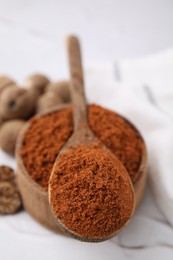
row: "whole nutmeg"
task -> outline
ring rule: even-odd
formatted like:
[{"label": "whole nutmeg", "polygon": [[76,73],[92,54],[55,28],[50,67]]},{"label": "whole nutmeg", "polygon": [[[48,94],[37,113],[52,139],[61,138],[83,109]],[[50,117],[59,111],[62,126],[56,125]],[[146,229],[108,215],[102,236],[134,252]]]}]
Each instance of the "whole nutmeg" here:
[{"label": "whole nutmeg", "polygon": [[19,191],[17,187],[14,171],[10,167],[3,165],[4,166],[0,166],[0,214],[11,214],[15,213],[21,208],[22,204],[21,195],[20,197]]},{"label": "whole nutmeg", "polygon": [[37,107],[36,109],[37,113],[44,112],[49,109],[56,106],[56,105],[60,104],[64,103],[63,102],[62,98],[55,93],[51,92],[48,92],[44,94],[45,95],[40,96],[37,102]]},{"label": "whole nutmeg", "polygon": [[16,118],[23,119],[28,119],[32,114],[35,108],[37,96],[36,96],[35,92],[27,90],[23,88],[15,87],[9,87],[3,91],[0,97],[0,115],[6,119],[18,119]]},{"label": "whole nutmeg", "polygon": [[20,195],[16,187],[13,183],[9,182],[0,182],[0,214],[11,214],[15,213],[19,210],[22,205],[22,203]]},{"label": "whole nutmeg", "polygon": [[24,126],[25,122],[26,121],[20,120],[11,120],[6,122],[1,126],[0,131],[0,145],[1,149],[10,155],[12,155],[13,156],[15,152],[15,148],[18,135],[23,126]]},{"label": "whole nutmeg", "polygon": [[67,103],[71,101],[70,94],[70,82],[66,80],[62,80],[64,81],[55,82],[57,83],[52,83],[48,84],[47,88],[46,89],[47,92],[51,91],[57,93],[57,95],[58,95],[63,99],[64,103]]},{"label": "whole nutmeg", "polygon": [[29,76],[24,82],[24,86],[27,88],[32,89],[38,92],[39,95],[42,95],[44,92],[46,87],[50,82],[50,80],[45,76],[41,74],[36,74]]},{"label": "whole nutmeg", "polygon": [[1,76],[0,77],[0,93],[7,87],[13,85],[15,85],[16,84],[14,80],[7,76],[3,75]]},{"label": "whole nutmeg", "polygon": [[0,128],[6,120],[5,119],[5,118],[0,115]]},{"label": "whole nutmeg", "polygon": [[0,168],[0,182],[11,182],[13,183],[15,179],[15,175],[13,169],[7,166],[3,165],[1,165]]}]

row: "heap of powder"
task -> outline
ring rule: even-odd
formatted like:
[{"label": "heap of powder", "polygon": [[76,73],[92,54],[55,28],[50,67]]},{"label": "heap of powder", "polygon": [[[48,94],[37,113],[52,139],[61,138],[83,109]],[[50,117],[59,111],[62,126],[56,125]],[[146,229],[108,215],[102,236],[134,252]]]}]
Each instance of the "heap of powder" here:
[{"label": "heap of powder", "polygon": [[54,175],[51,180],[51,205],[55,215],[61,222],[64,226],[75,234],[83,238],[100,238],[112,235],[124,226],[131,216],[133,212],[134,202],[134,196],[129,176],[124,167],[116,158],[112,153],[92,145],[86,146],[81,145],[76,148],[69,150],[61,155],[54,169]]},{"label": "heap of powder", "polygon": [[[30,126],[25,133],[22,147],[20,153],[27,171],[30,175],[32,179],[42,186],[46,191],[48,188],[48,183],[51,171],[56,158],[59,152],[72,133],[73,131],[73,126],[72,109],[71,107],[48,114],[39,118],[33,118],[30,122]],[[141,160],[143,141],[136,130],[123,118],[116,113],[96,105],[90,105],[88,110],[89,122],[91,128],[96,135],[103,143],[106,146],[117,156],[127,169],[133,183],[140,177],[138,171]]]},{"label": "heap of powder", "polygon": [[42,117],[38,119],[36,118],[32,119],[30,122],[31,125],[25,134],[25,137],[23,142],[23,146],[21,150],[21,155],[25,166],[28,172],[34,181],[35,181],[40,185],[46,190],[48,190],[48,183],[51,171],[56,158],[59,152],[72,133],[73,129],[72,116],[72,108],[67,108],[69,109],[59,111]]},{"label": "heap of powder", "polygon": [[94,133],[111,152],[115,154],[117,158],[121,161],[126,168],[130,176],[133,183],[135,183],[139,177],[138,171],[141,160],[143,141],[140,136],[136,129],[126,120],[118,114],[114,112],[96,105],[91,105],[89,108],[89,120],[90,126]]}]

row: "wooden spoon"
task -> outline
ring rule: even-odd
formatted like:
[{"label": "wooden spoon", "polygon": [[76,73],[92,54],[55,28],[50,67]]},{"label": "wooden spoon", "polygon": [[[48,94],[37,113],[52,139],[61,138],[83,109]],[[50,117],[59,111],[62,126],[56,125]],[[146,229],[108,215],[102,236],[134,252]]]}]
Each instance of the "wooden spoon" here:
[{"label": "wooden spoon", "polygon": [[[98,140],[91,130],[88,124],[86,101],[84,91],[84,86],[82,66],[79,42],[77,38],[73,36],[69,36],[67,39],[67,46],[71,78],[71,95],[73,107],[74,127],[74,131],[72,135],[60,152],[55,162],[51,175],[49,183],[49,201],[53,214],[57,221],[57,224],[61,229],[77,239],[85,241],[96,242],[102,241],[114,236],[127,224],[131,217],[134,211],[135,204],[134,199],[134,192],[132,184],[128,174],[125,168],[119,160]],[[124,205],[119,208],[118,216],[124,216],[123,213],[128,215],[124,222],[120,225],[118,229],[116,228],[110,232],[105,235],[89,235],[84,232],[84,235],[79,231],[70,227],[67,223],[71,221],[69,218],[66,222],[62,216],[59,217],[56,206],[58,205],[60,211],[63,211],[61,204],[58,200],[56,202],[57,194],[55,194],[55,188],[59,192],[63,191],[62,187],[60,187],[60,182],[57,181],[57,170],[62,157],[64,154],[66,159],[69,152],[73,151],[74,155],[77,150],[80,145],[85,149],[85,147],[95,147],[96,151],[96,158],[97,156],[97,149],[100,154],[105,156],[105,152],[108,159],[113,160],[113,162],[116,166],[117,172],[117,176],[122,176],[117,178],[117,183],[120,188],[121,185],[121,193],[125,194],[128,190],[130,195],[123,204],[131,203],[131,208],[127,210],[126,206]],[[73,207],[75,202],[72,201],[70,205],[68,201],[65,207],[63,216],[67,216],[65,211],[69,207]],[[105,178],[109,179],[112,175],[111,171],[107,170]],[[91,229],[95,228],[95,224],[98,220],[96,218],[91,225]],[[99,207],[99,211],[102,212],[103,205],[101,204]],[[75,188],[79,189],[79,195],[81,187],[78,184]],[[123,194],[119,194],[115,196],[123,196]],[[73,216],[79,213],[76,211]],[[63,208],[65,202],[63,200]],[[108,218],[106,223],[110,221]],[[103,217],[106,219],[106,216]],[[95,158],[92,160],[96,160]],[[81,169],[80,175],[82,171]]]}]

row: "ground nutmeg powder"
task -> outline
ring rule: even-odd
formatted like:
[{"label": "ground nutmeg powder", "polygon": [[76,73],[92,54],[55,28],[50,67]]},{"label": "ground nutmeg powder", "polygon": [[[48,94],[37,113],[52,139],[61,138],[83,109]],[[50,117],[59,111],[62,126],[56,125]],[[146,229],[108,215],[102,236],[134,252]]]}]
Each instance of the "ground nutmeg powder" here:
[{"label": "ground nutmeg powder", "polygon": [[123,227],[125,223],[129,220],[133,212],[134,204],[134,196],[131,182],[128,174],[123,165],[116,158],[113,154],[97,146],[91,145],[80,145],[76,148],[70,149],[62,154],[59,158],[54,170],[54,174],[50,182],[51,192],[51,204],[54,214],[68,230],[79,237],[84,238],[101,238],[108,237],[114,234]]},{"label": "ground nutmeg powder", "polygon": [[[37,182],[46,192],[48,188],[48,183],[51,171],[56,158],[59,152],[72,133],[73,132],[73,128],[72,107],[53,112],[38,118],[37,117],[30,120],[30,125],[25,133],[20,153],[27,171],[33,180]],[[89,123],[91,128],[96,135],[102,142],[106,146],[112,151],[123,164],[127,170],[133,183],[135,183],[139,177],[138,171],[141,160],[143,141],[138,133],[131,124],[118,114],[102,107],[97,105],[88,105],[88,111]]]}]

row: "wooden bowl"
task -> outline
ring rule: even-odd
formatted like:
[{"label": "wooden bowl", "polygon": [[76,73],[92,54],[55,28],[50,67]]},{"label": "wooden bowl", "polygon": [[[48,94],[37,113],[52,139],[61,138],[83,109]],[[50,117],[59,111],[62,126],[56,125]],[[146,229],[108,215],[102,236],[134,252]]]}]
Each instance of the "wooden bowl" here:
[{"label": "wooden bowl", "polygon": [[[19,136],[16,147],[17,171],[17,180],[23,201],[24,207],[30,214],[33,218],[46,227],[56,232],[63,233],[57,226],[55,219],[52,215],[49,205],[48,198],[48,193],[38,184],[31,178],[26,169],[23,163],[22,159],[20,155],[20,151],[22,146],[23,140],[24,135],[30,124],[30,122],[28,121]],[[141,159],[141,163],[139,168],[138,173],[139,178],[137,178],[135,183],[133,183],[135,195],[136,202],[135,209],[139,208],[143,195],[146,181],[147,169],[147,156],[146,147],[144,141],[143,141],[142,154]],[[39,114],[34,117],[38,118],[42,116],[65,108],[70,105],[60,105],[50,110],[45,113]],[[127,120],[124,118],[133,128],[137,131],[135,127]]]}]

